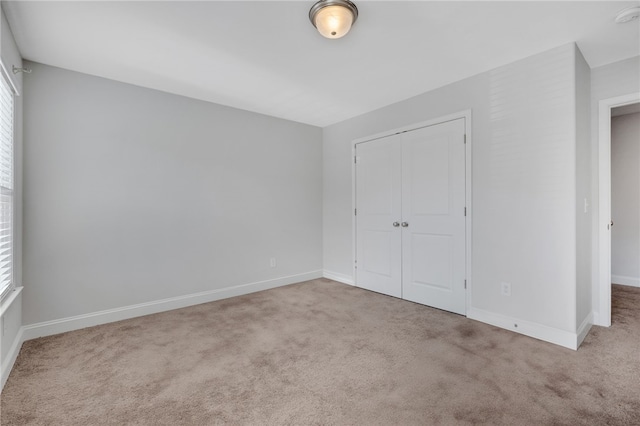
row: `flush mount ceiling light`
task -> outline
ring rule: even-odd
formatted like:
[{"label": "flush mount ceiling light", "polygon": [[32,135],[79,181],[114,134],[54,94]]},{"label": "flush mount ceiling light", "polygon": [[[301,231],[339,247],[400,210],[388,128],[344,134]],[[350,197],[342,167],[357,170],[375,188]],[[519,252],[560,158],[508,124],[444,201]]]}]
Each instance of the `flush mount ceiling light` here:
[{"label": "flush mount ceiling light", "polygon": [[640,17],[640,7],[635,6],[623,10],[618,13],[615,19],[615,23],[624,23],[636,20]]},{"label": "flush mount ceiling light", "polygon": [[309,18],[313,25],[316,27],[320,34],[327,38],[334,39],[340,38],[347,34],[358,16],[358,10],[355,4],[348,0],[320,0],[312,6],[309,12]]}]

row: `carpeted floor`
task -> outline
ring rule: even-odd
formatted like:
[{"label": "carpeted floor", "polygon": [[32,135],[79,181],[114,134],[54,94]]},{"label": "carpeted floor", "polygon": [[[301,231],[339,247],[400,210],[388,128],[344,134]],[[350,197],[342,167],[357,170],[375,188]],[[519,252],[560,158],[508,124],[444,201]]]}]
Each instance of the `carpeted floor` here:
[{"label": "carpeted floor", "polygon": [[445,312],[322,279],[202,305],[43,338],[25,342],[1,397],[1,425],[124,425],[203,425],[226,424],[269,425],[428,425],[477,424],[506,425],[640,425],[640,288],[613,286],[613,324],[611,328],[593,327],[579,351],[572,351]]}]

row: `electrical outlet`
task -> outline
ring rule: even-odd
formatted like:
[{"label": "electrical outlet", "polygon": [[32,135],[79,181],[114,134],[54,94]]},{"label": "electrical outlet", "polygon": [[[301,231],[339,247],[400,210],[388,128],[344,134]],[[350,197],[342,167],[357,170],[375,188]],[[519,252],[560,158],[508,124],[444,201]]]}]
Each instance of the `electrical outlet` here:
[{"label": "electrical outlet", "polygon": [[277,266],[276,259],[277,258],[274,257],[270,258],[270,266],[271,268],[275,268]]},{"label": "electrical outlet", "polygon": [[502,282],[501,285],[501,294],[504,296],[511,296],[511,284],[506,282]]}]

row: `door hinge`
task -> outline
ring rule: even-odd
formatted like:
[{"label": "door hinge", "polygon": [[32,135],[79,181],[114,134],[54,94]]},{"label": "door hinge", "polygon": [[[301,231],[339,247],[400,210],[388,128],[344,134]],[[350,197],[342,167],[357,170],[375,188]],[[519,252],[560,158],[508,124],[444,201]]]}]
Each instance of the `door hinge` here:
[{"label": "door hinge", "polygon": [[357,164],[357,158],[358,157],[354,156],[354,164]]},{"label": "door hinge", "polygon": [[354,215],[357,215],[357,209],[354,209]]},{"label": "door hinge", "polygon": [[467,281],[465,278],[464,283],[464,288],[467,289]]},{"label": "door hinge", "polygon": [[467,136],[468,135],[464,134],[464,144],[468,143],[467,142]]},{"label": "door hinge", "polygon": [[464,207],[464,215],[466,218],[467,214],[467,209],[468,208]]}]

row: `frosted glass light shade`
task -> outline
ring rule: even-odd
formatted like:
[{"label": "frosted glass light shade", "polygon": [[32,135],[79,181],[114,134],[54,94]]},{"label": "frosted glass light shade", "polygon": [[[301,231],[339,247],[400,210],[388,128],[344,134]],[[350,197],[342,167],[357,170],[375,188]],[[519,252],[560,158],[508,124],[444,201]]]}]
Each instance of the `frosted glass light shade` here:
[{"label": "frosted glass light shade", "polygon": [[320,0],[310,9],[310,20],[320,33],[322,35],[327,38],[334,39],[340,38],[347,34],[358,16],[358,12],[355,4],[347,0]]},{"label": "frosted glass light shade", "polygon": [[341,38],[349,32],[353,21],[353,16],[351,11],[341,6],[329,6],[320,10],[316,16],[316,27],[320,33],[327,38]]}]

